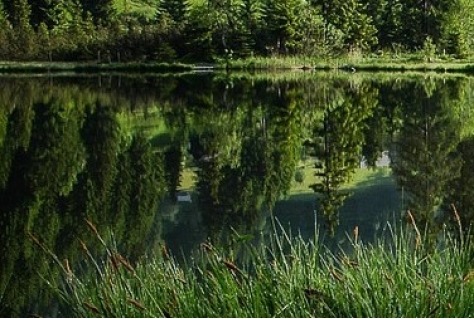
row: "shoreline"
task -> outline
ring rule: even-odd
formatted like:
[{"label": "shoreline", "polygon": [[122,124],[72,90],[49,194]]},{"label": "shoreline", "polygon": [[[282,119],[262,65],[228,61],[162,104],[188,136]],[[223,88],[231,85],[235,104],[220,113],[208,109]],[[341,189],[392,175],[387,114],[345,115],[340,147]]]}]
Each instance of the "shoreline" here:
[{"label": "shoreline", "polygon": [[474,74],[474,62],[460,60],[427,62],[423,61],[413,61],[379,59],[362,59],[358,60],[344,59],[313,60],[303,64],[301,59],[275,58],[259,58],[257,59],[250,59],[226,61],[220,61],[213,64],[205,63],[187,64],[183,63],[139,62],[116,62],[108,63],[86,62],[40,62],[34,61],[28,62],[6,61],[0,61],[0,74],[56,73],[67,72],[82,74],[91,74],[104,72],[151,73],[207,72],[220,71],[317,71],[342,71],[350,73],[363,72],[429,72]]}]

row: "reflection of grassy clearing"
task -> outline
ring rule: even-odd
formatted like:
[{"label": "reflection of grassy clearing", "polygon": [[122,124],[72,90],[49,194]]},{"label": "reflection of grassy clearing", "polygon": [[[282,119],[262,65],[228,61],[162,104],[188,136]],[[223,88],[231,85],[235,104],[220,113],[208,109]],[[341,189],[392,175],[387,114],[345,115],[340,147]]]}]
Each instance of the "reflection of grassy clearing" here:
[{"label": "reflection of grassy clearing", "polygon": [[[375,235],[387,221],[393,221],[401,207],[399,194],[389,168],[370,169],[362,168],[356,171],[350,183],[344,185],[343,190],[350,192],[351,196],[346,199],[340,210],[339,220],[340,224],[336,230],[336,237],[345,239],[345,233],[350,233],[356,224],[365,238],[373,239]],[[308,186],[317,181],[312,167],[305,167],[306,178],[302,184],[296,183],[286,200],[278,202],[275,208],[275,215],[284,225],[291,224],[292,229],[307,236],[314,231],[313,227],[308,225],[314,218],[314,211],[318,213],[318,218],[321,222],[325,220],[322,216],[322,212],[318,212],[317,199],[319,195],[314,193]]]},{"label": "reflection of grassy clearing", "polygon": [[389,183],[392,183],[391,170],[388,168],[381,168],[371,169],[361,168],[356,171],[351,181],[345,185],[344,184],[344,189],[351,189],[360,188]]},{"label": "reflection of grassy clearing", "polygon": [[[356,171],[351,181],[343,186],[343,189],[355,192],[363,188],[367,188],[372,186],[393,185],[393,180],[391,176],[391,170],[388,168],[381,168],[371,169],[361,168]],[[303,180],[301,183],[293,180],[289,196],[293,199],[299,198],[301,200],[314,200],[315,195],[313,191],[310,187],[310,185],[315,183],[319,180],[315,175],[315,170],[313,165],[306,165],[305,167],[301,167],[296,170],[302,170]],[[186,167],[182,174],[181,185],[181,189],[189,190],[193,188],[195,183],[195,173],[192,168]]]},{"label": "reflection of grassy clearing", "polygon": [[130,125],[137,131],[141,131],[147,136],[151,138],[155,138],[160,135],[165,134],[168,132],[166,125],[162,116],[152,113],[146,114],[142,113],[132,114],[130,117]]},{"label": "reflection of grassy clearing", "polygon": [[180,189],[185,190],[190,190],[194,187],[196,175],[195,171],[194,171],[190,169],[186,169],[182,172],[181,179]]},{"label": "reflection of grassy clearing", "polygon": [[[363,168],[357,169],[350,182],[347,183],[341,188],[349,190],[354,190],[357,188],[388,183],[391,183],[391,171],[388,167],[372,169]],[[302,182],[293,181],[290,195],[309,193],[314,193],[309,186],[316,183],[320,180],[315,175],[315,170],[313,164],[307,164],[296,169],[301,171],[304,177]]]},{"label": "reflection of grassy clearing", "polygon": [[[357,171],[352,181],[344,186],[343,190],[348,191],[351,193],[341,211],[342,215],[348,215],[357,216],[359,212],[376,213],[382,208],[388,209],[398,204],[398,197],[395,183],[388,168],[379,168],[374,170],[360,169]],[[309,187],[311,183],[316,181],[316,177],[310,181],[305,180],[305,184],[300,184],[293,188],[288,197],[287,201],[293,203],[286,208],[288,214],[302,213],[302,206],[306,207],[305,202],[309,202],[314,203],[318,195],[313,192]]]}]

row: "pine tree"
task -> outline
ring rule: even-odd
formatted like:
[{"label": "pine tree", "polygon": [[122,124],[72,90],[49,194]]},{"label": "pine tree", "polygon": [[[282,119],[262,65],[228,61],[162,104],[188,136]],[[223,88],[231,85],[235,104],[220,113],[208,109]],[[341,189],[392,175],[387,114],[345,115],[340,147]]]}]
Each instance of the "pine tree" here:
[{"label": "pine tree", "polygon": [[442,21],[441,40],[441,47],[448,53],[457,55],[458,57],[465,58],[474,52],[474,1],[470,0],[454,0],[448,12],[446,12]]},{"label": "pine tree", "polygon": [[267,36],[268,45],[279,53],[285,54],[290,53],[296,44],[295,39],[297,38],[299,30],[296,28],[299,23],[299,13],[302,8],[303,3],[299,0],[265,0],[263,7],[263,19]]},{"label": "pine tree", "polygon": [[14,30],[14,42],[13,44],[14,48],[12,53],[17,56],[23,59],[27,59],[35,55],[34,34],[33,29],[30,24],[31,6],[29,5],[27,0],[14,0],[12,8],[13,9],[11,14],[9,17]]},{"label": "pine tree", "polygon": [[4,10],[4,6],[2,1],[0,1],[0,59],[7,59],[10,55],[10,47],[9,40],[12,36],[11,31],[11,25],[7,17],[6,11]]},{"label": "pine tree", "polygon": [[374,27],[377,31],[377,39],[379,47],[383,49],[388,48],[392,48],[395,44],[400,42],[399,37],[403,18],[401,14],[402,7],[401,6],[400,0],[368,0],[367,7],[367,14],[372,19]]},{"label": "pine tree", "polygon": [[262,14],[261,4],[259,1],[251,0],[242,0],[238,8],[238,18],[241,22],[241,26],[239,35],[240,45],[241,45],[239,55],[243,56],[247,56],[251,55],[256,51],[257,47],[257,34]]},{"label": "pine tree", "polygon": [[377,43],[377,31],[372,17],[369,13],[371,8],[368,4],[368,1],[350,0],[335,0],[329,3],[329,2],[321,0],[313,0],[311,4],[320,6],[322,15],[326,20],[328,25],[332,25],[339,30],[343,35],[343,39],[346,49],[353,50],[365,50],[370,48]]},{"label": "pine tree", "polygon": [[114,6],[114,0],[83,0],[83,6],[84,10],[90,12],[96,25],[100,25],[105,26],[109,25],[116,21],[117,16],[116,14],[116,10]]},{"label": "pine tree", "polygon": [[168,14],[177,25],[183,25],[185,22],[188,9],[188,0],[163,0],[159,2],[157,13],[157,19],[159,20],[163,14]]}]

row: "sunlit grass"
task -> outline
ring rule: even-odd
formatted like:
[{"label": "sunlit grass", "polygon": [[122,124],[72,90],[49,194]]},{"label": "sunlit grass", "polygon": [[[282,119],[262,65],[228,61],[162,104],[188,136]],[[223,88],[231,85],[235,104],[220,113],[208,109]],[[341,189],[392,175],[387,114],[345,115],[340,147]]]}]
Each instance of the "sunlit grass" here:
[{"label": "sunlit grass", "polygon": [[180,189],[185,190],[192,190],[194,187],[196,179],[197,178],[196,175],[195,171],[191,169],[184,169],[181,175],[181,180]]},{"label": "sunlit grass", "polygon": [[449,57],[439,56],[432,58],[428,58],[420,54],[407,54],[401,55],[389,54],[387,55],[370,56],[358,55],[348,55],[337,57],[330,57],[326,58],[295,56],[263,57],[251,57],[243,59],[227,60],[223,60],[217,64],[219,68],[229,67],[238,70],[267,70],[290,69],[304,69],[327,70],[341,69],[351,71],[404,71],[454,73],[472,73],[474,69],[474,61],[466,59],[456,59]]},{"label": "sunlit grass", "polygon": [[[329,57],[325,58],[308,56],[297,56],[251,57],[240,59],[230,59],[220,58],[212,65],[215,70],[230,69],[234,71],[243,70],[252,71],[263,70],[267,71],[286,70],[346,70],[350,72],[357,71],[398,72],[424,72],[472,74],[474,70],[474,59],[457,59],[440,56],[428,59],[420,54],[408,55],[393,55],[366,56],[350,55]],[[185,72],[192,71],[195,67],[199,67],[199,63],[193,64],[185,64],[177,61],[172,63],[156,62],[101,63],[93,62],[18,62],[2,61],[0,65],[0,73],[56,73],[65,72],[88,73],[106,72],[147,73]]]},{"label": "sunlit grass", "polygon": [[203,243],[202,247],[187,264],[178,264],[163,246],[161,253],[132,265],[111,245],[105,243],[92,225],[92,229],[107,252],[104,259],[93,259],[84,244],[83,249],[89,267],[81,275],[77,275],[51,252],[39,244],[63,270],[63,282],[52,286],[60,298],[63,315],[78,317],[365,317],[471,317],[474,313],[474,272],[472,268],[473,249],[470,243],[443,232],[435,241],[431,235],[423,235],[414,223],[394,230],[388,225],[385,237],[373,245],[364,245],[357,230],[350,234],[351,252],[331,251],[320,245],[317,236],[309,241],[290,236],[276,226],[275,231],[268,239],[257,244],[248,241],[245,236],[236,235],[236,242],[242,243],[231,250],[216,247],[209,243]]},{"label": "sunlit grass", "polygon": [[364,168],[360,168],[356,170],[350,181],[343,186],[343,188],[348,189],[353,189],[361,187],[367,187],[375,185],[378,185],[386,183],[392,183],[392,170],[388,167],[379,167],[372,169]]},{"label": "sunlit grass", "polygon": [[[357,168],[354,172],[349,181],[343,184],[341,188],[349,190],[355,189],[359,187],[366,187],[383,183],[391,183],[391,169],[388,167],[379,167],[375,168]],[[290,192],[292,194],[314,193],[310,186],[320,181],[320,178],[315,175],[316,171],[314,167],[314,162],[311,160],[307,160],[300,163],[296,174],[302,174],[302,181],[293,180]]]},{"label": "sunlit grass", "polygon": [[135,73],[133,72],[146,73],[183,72],[191,70],[194,66],[180,63],[137,62],[123,63],[108,63],[86,62],[16,62],[4,61],[0,63],[0,73],[24,73],[28,74],[35,73],[59,73],[63,72],[80,73],[95,73],[108,72],[112,73],[116,72]]}]

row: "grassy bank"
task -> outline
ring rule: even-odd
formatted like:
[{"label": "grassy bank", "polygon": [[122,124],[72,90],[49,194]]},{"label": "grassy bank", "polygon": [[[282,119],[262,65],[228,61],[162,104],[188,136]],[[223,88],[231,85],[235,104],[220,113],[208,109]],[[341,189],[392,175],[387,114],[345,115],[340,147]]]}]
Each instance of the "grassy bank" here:
[{"label": "grassy bank", "polygon": [[81,73],[119,72],[138,73],[152,73],[196,71],[223,70],[248,71],[305,70],[344,70],[350,72],[360,71],[373,72],[377,71],[390,72],[400,71],[425,72],[460,73],[470,74],[474,72],[474,59],[454,59],[447,56],[432,57],[428,58],[419,54],[406,54],[404,55],[388,55],[372,56],[352,55],[330,58],[302,57],[297,56],[285,57],[251,57],[243,59],[218,59],[214,64],[185,64],[178,62],[169,63],[147,62],[113,63],[79,62],[18,62],[8,61],[0,62],[0,74],[19,73],[58,73],[62,72]]},{"label": "grassy bank", "polygon": [[97,233],[94,226],[90,225],[108,251],[103,261],[92,258],[85,244],[83,249],[87,262],[86,275],[76,276],[67,264],[55,259],[62,269],[64,281],[57,286],[52,285],[60,297],[64,315],[78,317],[300,317],[467,317],[474,315],[474,271],[472,267],[473,247],[468,243],[454,239],[445,234],[437,240],[436,248],[431,237],[422,235],[414,223],[401,230],[395,231],[388,227],[386,238],[374,246],[366,246],[360,241],[356,230],[351,235],[352,253],[331,252],[318,244],[318,240],[307,242],[280,232],[261,244],[256,245],[243,241],[232,249],[219,249],[208,243],[203,243],[202,248],[187,265],[179,265],[165,249],[157,256],[132,265],[113,248],[107,245]]},{"label": "grassy bank", "polygon": [[192,65],[177,63],[143,63],[139,62],[129,63],[119,63],[65,62],[0,62],[0,74],[10,74],[23,73],[27,74],[38,73],[61,73],[65,72],[76,73],[97,73],[104,72],[111,73],[115,72],[130,73],[151,73],[174,72],[180,72],[189,71],[193,69]]},{"label": "grassy bank", "polygon": [[259,57],[218,62],[218,68],[229,68],[235,70],[245,70],[249,71],[258,70],[279,70],[290,69],[313,70],[344,70],[350,72],[364,71],[369,72],[381,71],[386,72],[399,71],[404,72],[408,71],[421,72],[464,73],[469,74],[474,73],[474,61],[465,59],[464,60],[454,59],[448,57],[428,58],[418,55],[406,55],[402,56],[378,56],[374,57],[356,56],[349,56],[325,59],[306,57],[286,57],[264,58]]}]

